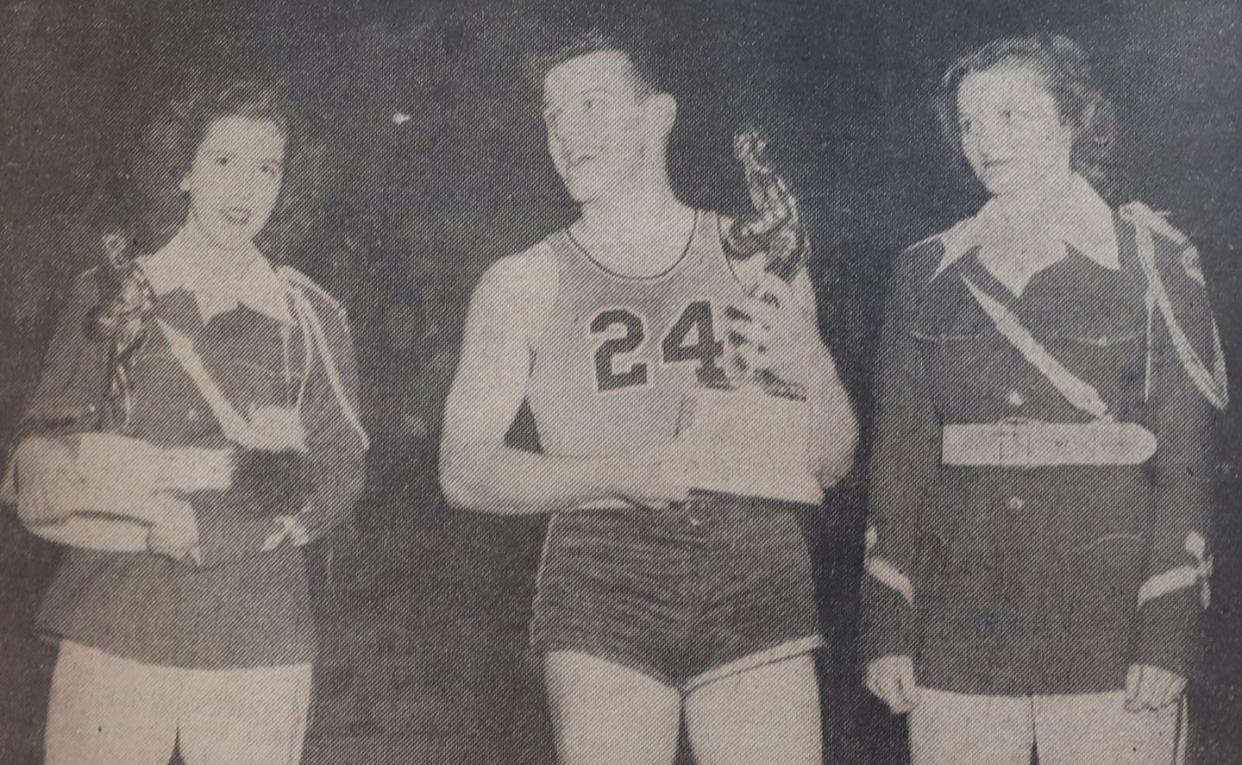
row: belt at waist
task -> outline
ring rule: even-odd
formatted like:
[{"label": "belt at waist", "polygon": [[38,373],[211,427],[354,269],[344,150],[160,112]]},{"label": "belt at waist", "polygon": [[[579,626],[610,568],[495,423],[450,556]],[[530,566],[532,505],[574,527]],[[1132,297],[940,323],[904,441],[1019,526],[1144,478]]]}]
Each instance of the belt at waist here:
[{"label": "belt at waist", "polygon": [[1154,454],[1157,446],[1156,436],[1140,424],[1105,421],[1082,423],[1060,423],[1025,420],[1005,420],[994,423],[946,424],[943,429],[942,444],[942,463],[951,466],[966,466],[1035,467],[1069,465],[1101,466],[1142,464]]}]

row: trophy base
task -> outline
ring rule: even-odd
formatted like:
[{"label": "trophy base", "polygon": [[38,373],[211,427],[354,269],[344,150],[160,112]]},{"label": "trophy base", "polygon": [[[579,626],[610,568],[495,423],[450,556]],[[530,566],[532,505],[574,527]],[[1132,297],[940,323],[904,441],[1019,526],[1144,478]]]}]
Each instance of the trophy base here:
[{"label": "trophy base", "polygon": [[[86,433],[46,440],[44,444],[25,440],[19,447],[5,479],[3,494],[16,503],[18,515],[26,529],[35,535],[55,543],[83,549],[113,552],[137,552],[146,550],[149,527],[165,518],[166,509],[156,495],[203,490],[226,490],[231,483],[232,451],[223,449],[163,448],[140,440],[112,433]],[[50,484],[24,498],[19,488],[22,459],[64,460],[68,468],[59,479],[44,480]]]},{"label": "trophy base", "polygon": [[75,548],[107,552],[142,552],[148,549],[147,541],[150,525],[140,521],[118,517],[84,513],[75,513],[67,519],[58,523],[40,524],[26,524],[25,528],[32,534],[50,542]]},{"label": "trophy base", "polygon": [[738,388],[694,387],[684,403],[672,460],[664,464],[669,477],[697,491],[776,500],[817,506],[822,500],[823,489],[808,469],[809,409],[806,401],[792,395],[772,395],[756,384]]}]

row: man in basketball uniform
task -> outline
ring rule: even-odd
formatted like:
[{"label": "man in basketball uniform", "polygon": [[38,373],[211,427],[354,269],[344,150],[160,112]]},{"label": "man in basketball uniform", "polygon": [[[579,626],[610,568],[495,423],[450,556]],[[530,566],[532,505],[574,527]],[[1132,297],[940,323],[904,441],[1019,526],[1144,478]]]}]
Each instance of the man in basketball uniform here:
[{"label": "man in basketball uniform", "polygon": [[[683,717],[690,742],[701,762],[822,762],[818,687],[811,653],[822,644],[806,547],[791,509],[776,502],[691,493],[669,466],[678,460],[675,437],[679,406],[703,370],[722,364],[729,333],[740,337],[746,362],[806,388],[811,420],[807,468],[825,486],[837,481],[851,466],[856,439],[856,418],[818,331],[809,279],[761,285],[780,299],[780,308],[753,298],[732,270],[720,242],[728,223],[713,213],[691,209],[674,197],[666,170],[666,149],[677,111],[640,46],[595,30],[573,38],[543,62],[543,104],[549,152],[582,217],[528,250],[497,262],[482,279],[472,299],[460,364],[447,404],[440,472],[445,495],[456,507],[498,514],[551,514],[534,607],[531,642],[544,656],[545,680],[562,763],[671,763]],[[524,400],[534,413],[543,453],[533,454],[505,447],[504,436]]]}]

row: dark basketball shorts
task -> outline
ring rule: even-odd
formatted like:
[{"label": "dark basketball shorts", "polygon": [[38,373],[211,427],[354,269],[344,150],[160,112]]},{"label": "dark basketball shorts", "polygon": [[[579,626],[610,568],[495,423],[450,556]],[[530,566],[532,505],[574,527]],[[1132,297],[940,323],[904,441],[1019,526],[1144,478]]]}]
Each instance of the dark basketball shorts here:
[{"label": "dark basketball shorts", "polygon": [[540,565],[531,626],[531,645],[541,652],[561,650],[578,651],[634,669],[683,691],[762,665],[812,651],[823,645],[806,545],[793,511],[770,503],[706,495],[668,510],[602,510],[559,514],[550,522]]}]

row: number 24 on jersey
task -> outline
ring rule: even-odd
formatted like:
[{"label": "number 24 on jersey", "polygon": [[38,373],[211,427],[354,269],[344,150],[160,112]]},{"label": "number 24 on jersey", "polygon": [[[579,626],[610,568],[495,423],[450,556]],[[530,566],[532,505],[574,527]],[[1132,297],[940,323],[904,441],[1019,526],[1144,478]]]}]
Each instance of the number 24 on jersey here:
[{"label": "number 24 on jersey", "polygon": [[[626,308],[611,308],[597,313],[589,325],[592,336],[603,338],[596,347],[594,362],[596,388],[600,393],[647,385],[650,380],[650,359],[636,358],[647,339],[647,327],[640,316]],[[716,361],[723,351],[724,343],[716,337],[711,302],[699,299],[688,304],[660,341],[658,361],[668,364],[697,362],[700,374],[719,371]]]}]

